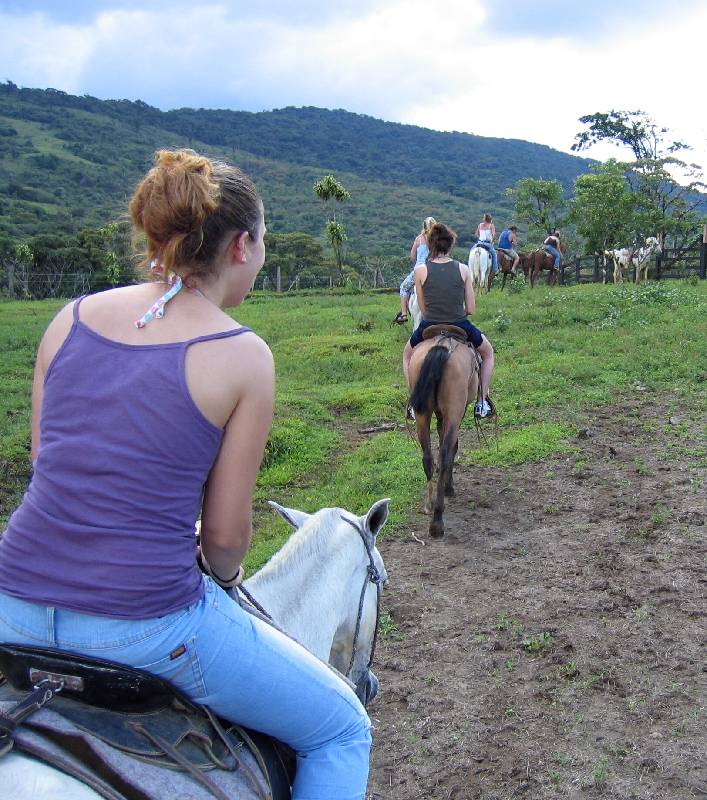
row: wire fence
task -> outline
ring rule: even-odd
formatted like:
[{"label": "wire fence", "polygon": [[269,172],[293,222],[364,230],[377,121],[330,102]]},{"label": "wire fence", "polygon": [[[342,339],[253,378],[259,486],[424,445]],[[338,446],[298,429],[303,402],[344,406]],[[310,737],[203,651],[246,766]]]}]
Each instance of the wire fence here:
[{"label": "wire fence", "polygon": [[[111,285],[102,273],[55,271],[37,271],[12,262],[0,266],[0,294],[12,299],[25,300],[74,297],[107,288]],[[360,272],[345,273],[336,278],[332,275],[288,274],[278,271],[276,275],[261,274],[256,280],[254,289],[265,292],[282,293],[317,290],[325,291],[337,288],[396,290],[407,273],[398,268],[373,267]],[[688,278],[692,276],[702,279],[707,278],[707,243],[703,242],[686,248],[667,249],[651,258],[648,270],[648,279]],[[562,285],[613,282],[613,262],[598,255],[576,257],[563,260],[558,282]],[[624,273],[625,280],[635,280],[635,266]]]}]

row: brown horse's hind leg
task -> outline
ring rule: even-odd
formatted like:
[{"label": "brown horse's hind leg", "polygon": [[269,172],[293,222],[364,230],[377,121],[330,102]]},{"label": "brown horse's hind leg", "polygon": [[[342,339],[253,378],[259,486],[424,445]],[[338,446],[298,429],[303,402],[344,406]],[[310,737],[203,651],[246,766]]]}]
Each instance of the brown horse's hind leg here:
[{"label": "brown horse's hind leg", "polygon": [[535,286],[535,282],[537,278],[539,271],[539,270],[534,264],[533,267],[530,273],[530,286],[532,290]]},{"label": "brown horse's hind leg", "polygon": [[[440,474],[441,476],[442,464],[442,454],[444,450],[444,438],[446,434],[446,428],[444,418],[441,414],[438,414],[438,424],[439,448]],[[447,497],[454,497],[453,479],[452,470],[450,470],[444,485],[444,495]],[[458,445],[458,438],[452,458],[452,464],[455,458]]]},{"label": "brown horse's hind leg", "polygon": [[432,519],[429,528],[430,536],[437,538],[444,536],[444,522],[443,518],[445,502],[445,488],[452,485],[452,471],[454,458],[456,454],[458,443],[458,427],[454,426],[451,430],[448,430],[444,436],[439,457],[439,474],[437,484],[437,489]]},{"label": "brown horse's hind leg", "polygon": [[454,445],[454,449],[451,458],[451,463],[448,471],[444,489],[444,493],[446,497],[455,497],[455,491],[453,483],[453,469],[458,449],[458,437]]},{"label": "brown horse's hind leg", "polygon": [[430,427],[431,421],[430,417],[422,414],[416,414],[416,425],[418,440],[420,444],[422,451],[423,468],[427,479],[426,496],[424,507],[424,512],[429,515],[432,511],[434,490],[434,484],[433,479],[435,466],[431,443]]}]

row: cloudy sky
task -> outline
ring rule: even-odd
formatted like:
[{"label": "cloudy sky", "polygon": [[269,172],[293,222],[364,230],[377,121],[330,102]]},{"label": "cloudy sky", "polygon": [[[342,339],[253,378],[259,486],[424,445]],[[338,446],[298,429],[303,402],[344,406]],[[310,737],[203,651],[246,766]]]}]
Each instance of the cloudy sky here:
[{"label": "cloudy sky", "polygon": [[[140,99],[159,108],[194,107],[258,110],[304,105],[337,108],[431,128],[534,141],[568,152],[579,126],[578,116],[596,111],[641,109],[695,148],[691,158],[707,167],[707,113],[705,107],[707,4],[702,0],[463,0],[216,0],[206,3],[157,0],[0,0],[0,80],[11,80],[21,86],[46,87],[103,98]],[[588,154],[603,159],[617,152],[596,148]]]}]

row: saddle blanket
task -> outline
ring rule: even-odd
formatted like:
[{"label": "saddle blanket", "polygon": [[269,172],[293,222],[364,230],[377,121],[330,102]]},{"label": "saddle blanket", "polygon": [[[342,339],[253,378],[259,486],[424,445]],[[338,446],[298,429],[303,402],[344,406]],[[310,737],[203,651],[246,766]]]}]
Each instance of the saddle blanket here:
[{"label": "saddle blanket", "polygon": [[[98,795],[115,800],[200,800],[212,800],[216,797],[237,798],[241,800],[263,800],[270,797],[270,790],[256,760],[247,747],[237,744],[240,763],[235,771],[214,768],[201,773],[218,789],[216,793],[188,773],[172,768],[162,768],[135,758],[109,745],[48,708],[44,708],[32,714],[13,734],[15,743],[13,752],[33,755],[43,761],[54,764],[63,763],[68,773],[78,775],[90,773],[94,779],[87,781]],[[9,711],[16,703],[0,700],[0,714]],[[24,762],[21,769],[22,785],[27,781],[28,765]],[[2,758],[0,758],[0,772],[5,789],[7,784]]]}]

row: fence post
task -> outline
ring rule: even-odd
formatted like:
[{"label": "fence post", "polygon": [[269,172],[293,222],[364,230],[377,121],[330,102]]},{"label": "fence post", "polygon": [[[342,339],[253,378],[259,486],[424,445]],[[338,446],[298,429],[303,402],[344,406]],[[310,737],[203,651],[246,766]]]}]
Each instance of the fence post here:
[{"label": "fence post", "polygon": [[575,260],[575,276],[576,282],[578,285],[581,281],[581,264],[580,257],[576,255]]},{"label": "fence post", "polygon": [[699,276],[702,280],[707,277],[707,223],[703,228],[703,236],[701,244],[700,253]]},{"label": "fence post", "polygon": [[[8,289],[8,294],[11,299],[14,299],[15,296],[14,291],[14,263],[10,262],[7,269]],[[704,244],[703,247],[704,250]]]},{"label": "fence post", "polygon": [[276,291],[277,293],[281,293],[281,268],[279,264],[276,269]]},{"label": "fence post", "polygon": [[600,280],[600,261],[599,254],[595,253],[594,256],[594,263],[593,282],[598,283]]}]

